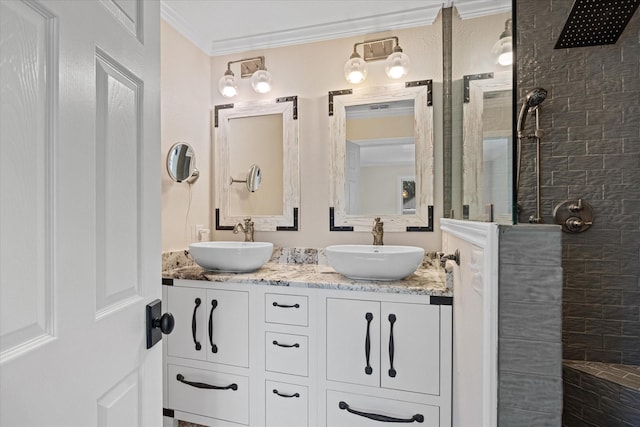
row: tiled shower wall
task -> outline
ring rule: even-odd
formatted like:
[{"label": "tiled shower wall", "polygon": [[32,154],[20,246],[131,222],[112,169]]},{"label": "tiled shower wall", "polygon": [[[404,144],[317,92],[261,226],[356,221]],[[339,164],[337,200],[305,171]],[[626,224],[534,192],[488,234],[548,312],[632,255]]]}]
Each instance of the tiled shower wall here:
[{"label": "tiled shower wall", "polygon": [[[563,200],[583,198],[594,207],[595,223],[588,231],[578,234],[563,233],[563,358],[640,365],[640,11],[636,13],[615,45],[554,50],[554,46],[569,14],[574,0],[517,0],[517,17],[518,57],[517,74],[519,99],[523,100],[527,92],[536,87],[543,87],[550,92],[540,108],[542,129],[542,217],[545,223],[554,223],[553,208]],[[535,210],[535,146],[533,141],[524,143],[520,198],[520,222],[525,222]]]}]

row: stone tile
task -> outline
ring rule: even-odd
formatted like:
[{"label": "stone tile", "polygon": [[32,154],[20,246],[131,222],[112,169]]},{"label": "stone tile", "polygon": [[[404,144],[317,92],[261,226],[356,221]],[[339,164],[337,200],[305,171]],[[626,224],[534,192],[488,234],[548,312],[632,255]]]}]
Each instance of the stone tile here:
[{"label": "stone tile", "polygon": [[560,425],[561,421],[561,413],[556,413],[552,414],[532,411],[526,411],[518,408],[506,407],[500,410],[498,418],[498,425],[502,426],[517,427],[556,427]]},{"label": "stone tile", "polygon": [[499,380],[499,400],[504,407],[518,408],[523,410],[554,414],[560,414],[562,409],[562,382],[561,378],[544,377],[510,373],[501,373]]},{"label": "stone tile", "polygon": [[508,337],[529,339],[552,342],[559,342],[561,338],[561,309],[559,305],[543,304],[529,304],[510,302],[506,302],[500,305],[499,314],[499,337],[504,338]]},{"label": "stone tile", "polygon": [[503,339],[499,341],[499,369],[503,371],[549,376],[561,376],[561,364],[562,350],[561,343],[540,342],[528,340]]},{"label": "stone tile", "polygon": [[516,265],[500,263],[500,280],[499,295],[500,301],[511,301],[549,303],[555,303],[559,304],[562,300],[562,267],[555,267],[539,266],[535,268],[525,269],[520,265]]}]

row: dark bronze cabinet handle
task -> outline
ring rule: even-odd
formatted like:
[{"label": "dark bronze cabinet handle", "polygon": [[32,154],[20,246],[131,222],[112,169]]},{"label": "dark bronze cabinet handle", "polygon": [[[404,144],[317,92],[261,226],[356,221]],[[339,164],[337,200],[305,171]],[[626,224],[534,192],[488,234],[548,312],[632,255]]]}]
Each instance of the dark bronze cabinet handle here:
[{"label": "dark bronze cabinet handle", "polygon": [[299,398],[300,396],[300,394],[296,392],[297,393],[291,394],[284,394],[280,393],[277,389],[273,389],[273,393],[281,397],[286,398]]},{"label": "dark bronze cabinet handle", "polygon": [[200,342],[196,339],[197,323],[196,318],[196,314],[197,310],[201,304],[201,300],[200,298],[196,298],[195,300],[195,304],[192,317],[192,334],[195,347],[196,350],[199,351],[201,350],[201,346]]},{"label": "dark bronze cabinet handle", "polygon": [[279,303],[274,301],[272,305],[275,307],[286,308],[300,308],[300,305],[296,303],[297,304],[289,305],[279,304]]},{"label": "dark bronze cabinet handle", "polygon": [[395,314],[391,314],[387,317],[390,323],[389,350],[390,369],[387,374],[391,377],[395,377],[397,373],[393,366],[394,360],[394,339],[393,330],[396,319]]},{"label": "dark bronze cabinet handle", "polygon": [[379,414],[362,412],[352,409],[349,406],[346,402],[340,400],[339,404],[339,408],[343,410],[347,410],[349,413],[377,421],[383,422],[394,423],[411,423],[415,422],[422,423],[424,422],[424,416],[421,414],[416,414],[409,418],[397,418]]},{"label": "dark bronze cabinet handle", "polygon": [[370,326],[373,319],[373,314],[367,311],[365,318],[367,321],[367,325],[365,341],[365,351],[366,363],[365,372],[368,376],[372,374],[372,368],[370,365],[370,352],[371,348],[370,333]]},{"label": "dark bronze cabinet handle", "polygon": [[296,348],[300,347],[300,344],[298,343],[292,344],[290,345],[286,344],[282,344],[275,340],[272,343],[277,346],[281,347],[290,348],[294,347]]},{"label": "dark bronze cabinet handle", "polygon": [[212,305],[209,317],[208,330],[209,339],[211,347],[211,351],[214,353],[218,353],[218,348],[216,344],[213,343],[213,313],[218,304],[217,299],[216,301],[215,299],[211,301],[211,305]]},{"label": "dark bronze cabinet handle", "polygon": [[233,383],[227,386],[217,386],[199,382],[195,382],[187,381],[182,374],[178,374],[176,378],[178,381],[190,386],[201,389],[224,390],[237,390],[238,388],[237,384]]}]

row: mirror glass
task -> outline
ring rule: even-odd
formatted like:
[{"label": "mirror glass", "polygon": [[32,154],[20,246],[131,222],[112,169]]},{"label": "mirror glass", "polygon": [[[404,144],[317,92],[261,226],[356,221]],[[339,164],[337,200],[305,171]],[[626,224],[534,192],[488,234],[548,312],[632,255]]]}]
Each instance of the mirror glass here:
[{"label": "mirror glass", "polygon": [[405,87],[400,85],[391,85],[383,87],[355,89],[349,94],[334,95],[330,101],[333,106],[333,113],[330,117],[331,147],[330,196],[333,222],[329,227],[349,227],[354,231],[369,231],[374,217],[383,216],[385,224],[385,231],[426,231],[433,224],[430,212],[433,202],[433,107],[429,105],[430,86]]},{"label": "mirror glass", "polygon": [[167,156],[167,160],[166,164],[168,173],[172,180],[179,182],[186,181],[192,183],[197,177],[197,170],[195,167],[195,154],[192,148],[189,144],[182,142],[178,142],[171,147]]},{"label": "mirror glass", "polygon": [[[410,197],[406,189],[411,181],[415,188],[415,164],[414,99],[346,106],[346,130],[345,193],[346,201],[345,208],[347,215],[374,215],[407,214],[415,212],[415,189]],[[413,203],[413,212],[407,209]]]},{"label": "mirror glass", "polygon": [[[258,231],[274,231],[278,229],[290,229],[297,226],[297,209],[299,205],[298,128],[297,115],[294,119],[294,104],[298,98],[291,97],[296,99],[282,102],[270,101],[230,104],[216,107],[213,114],[218,116],[212,121],[218,125],[214,128],[215,158],[215,195],[216,229],[224,230],[234,226],[245,217],[250,216],[254,223],[254,229]],[[246,185],[233,184],[233,180],[246,181]]]},{"label": "mirror glass", "polygon": [[452,127],[453,140],[452,191],[452,210],[454,218],[481,221],[494,221],[507,224],[513,223],[512,171],[513,167],[513,80],[512,65],[500,65],[492,47],[499,42],[512,17],[510,4],[500,5],[492,13],[469,17],[462,13],[453,13],[452,32],[452,67],[454,104]]},{"label": "mirror glass", "polygon": [[261,168],[255,164],[251,166],[251,167],[247,176],[247,187],[248,191],[253,192],[257,191],[259,189],[262,177],[261,176]]}]

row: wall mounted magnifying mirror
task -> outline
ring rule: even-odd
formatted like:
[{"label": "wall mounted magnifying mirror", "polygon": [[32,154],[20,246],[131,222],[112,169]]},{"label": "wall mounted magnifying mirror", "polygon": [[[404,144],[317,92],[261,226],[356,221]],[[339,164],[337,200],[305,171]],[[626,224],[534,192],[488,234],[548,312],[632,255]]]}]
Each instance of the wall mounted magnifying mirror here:
[{"label": "wall mounted magnifying mirror", "polygon": [[330,231],[370,231],[373,218],[383,216],[385,224],[385,231],[433,231],[433,125],[432,88],[431,79],[392,86],[354,90],[344,90],[329,92],[329,107],[331,142],[330,187]]},{"label": "wall mounted magnifying mirror", "polygon": [[245,183],[246,187],[249,192],[253,192],[257,191],[260,185],[261,181],[261,169],[257,164],[253,164],[250,168],[245,180],[237,180],[232,177],[230,179],[230,184],[237,183]]},{"label": "wall mounted magnifying mirror", "polygon": [[195,153],[191,146],[184,142],[177,142],[171,148],[167,156],[166,164],[168,173],[172,180],[176,182],[186,182],[190,184],[194,183],[199,178],[199,172],[195,166]]},{"label": "wall mounted magnifying mirror", "polygon": [[[252,217],[255,231],[297,231],[300,192],[298,142],[297,97],[293,96],[266,101],[219,105],[214,108],[215,198],[215,222],[217,230],[230,230],[247,216]],[[232,184],[239,181],[229,177],[241,177],[248,171],[246,187]]]}]

